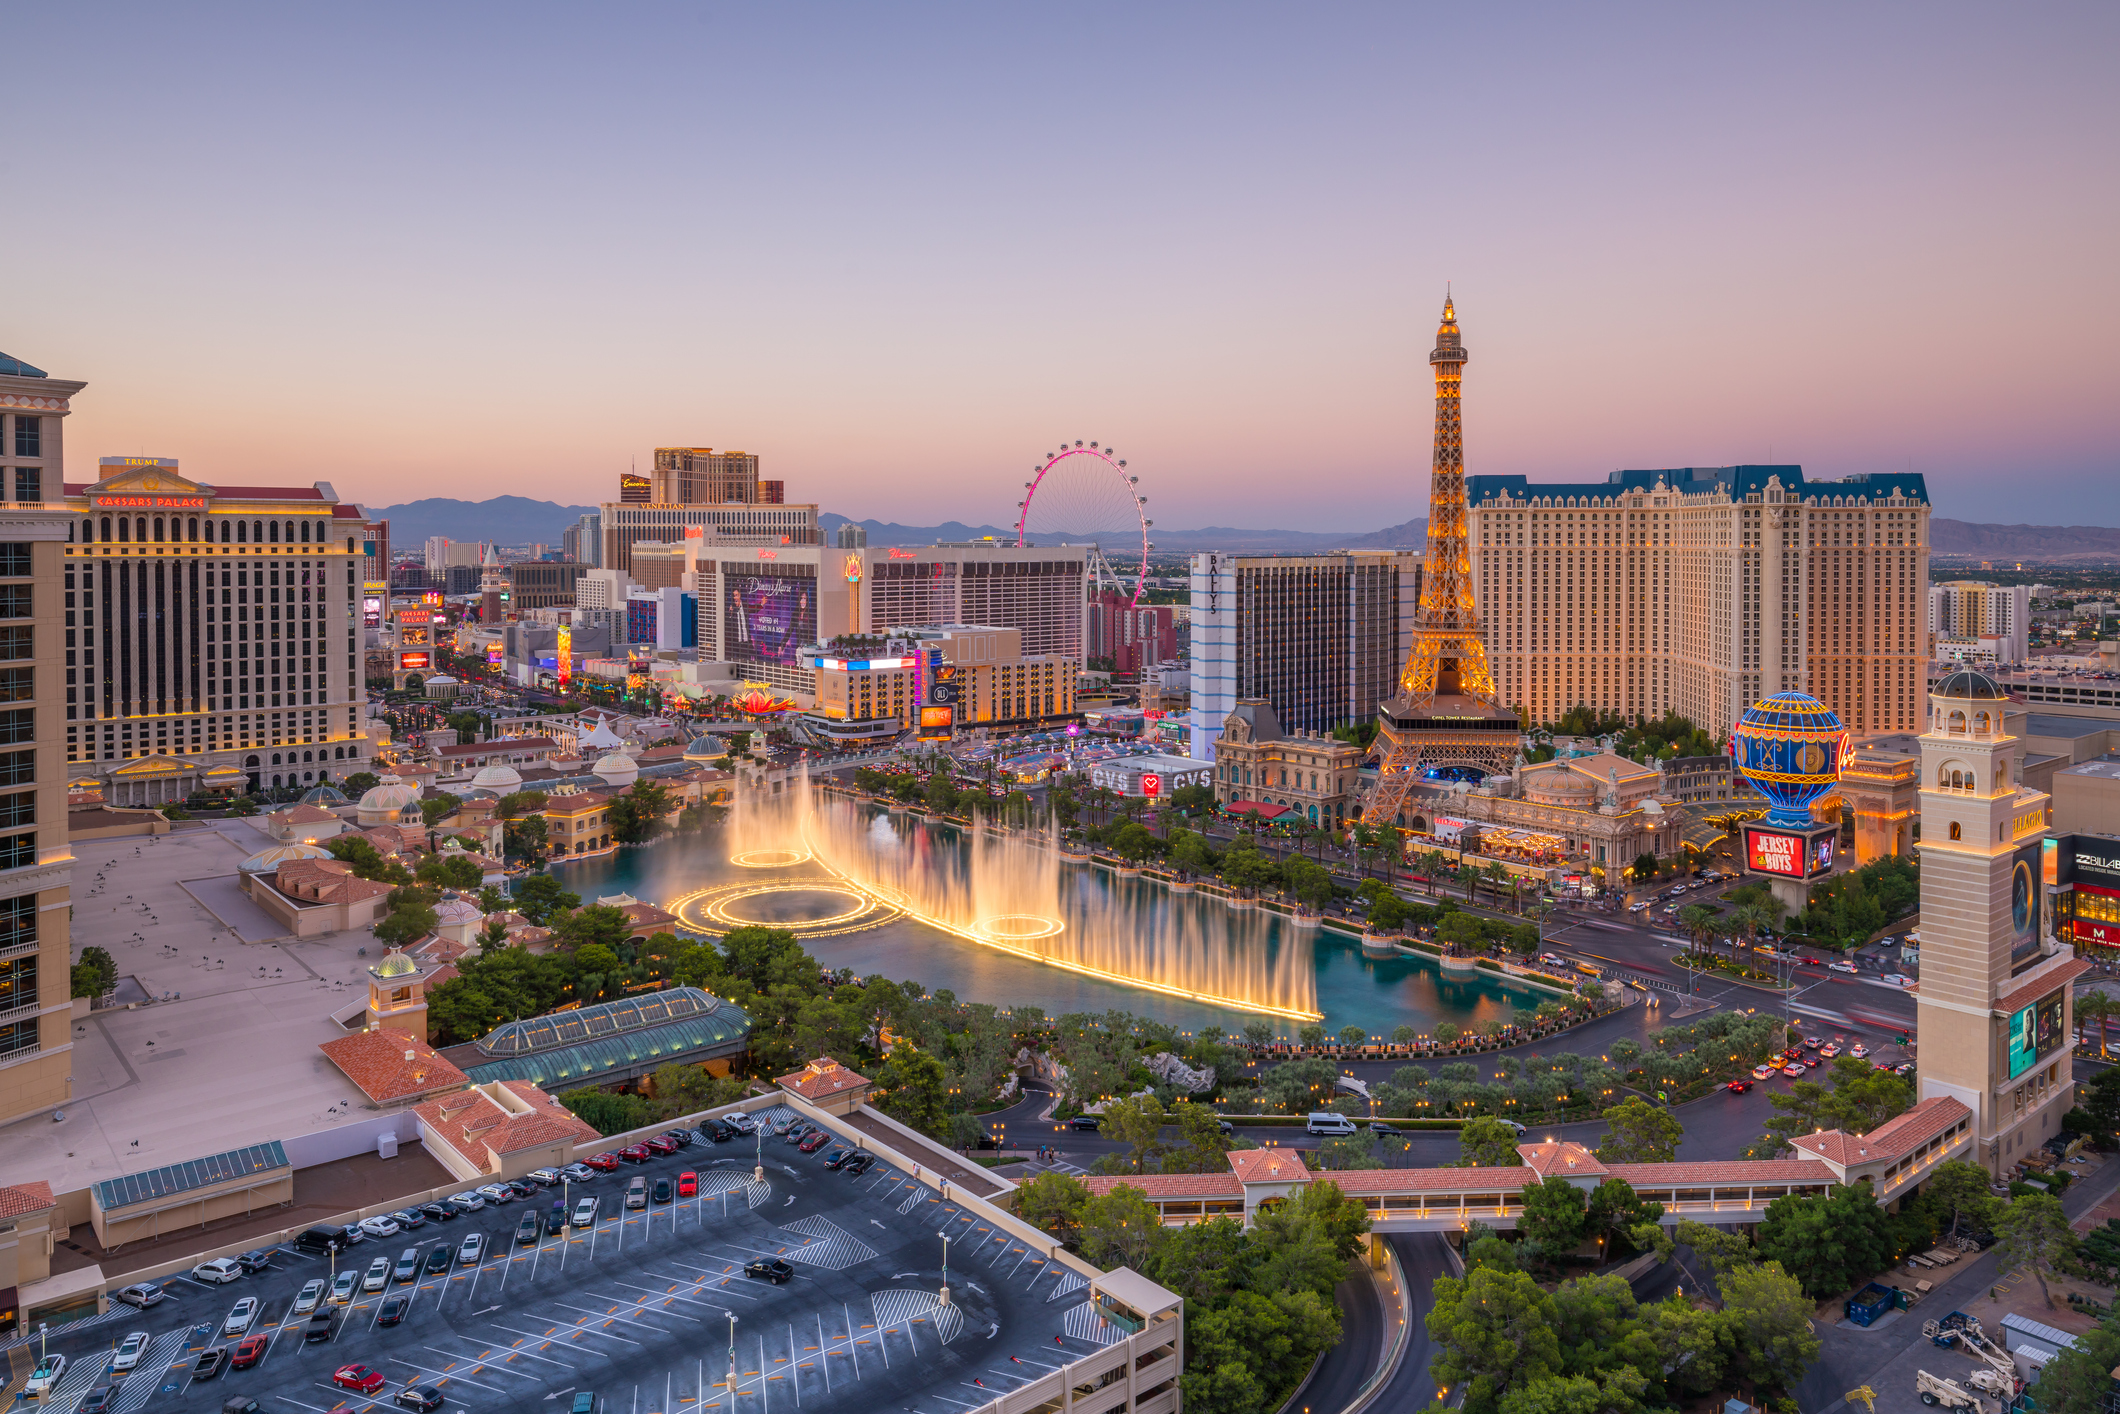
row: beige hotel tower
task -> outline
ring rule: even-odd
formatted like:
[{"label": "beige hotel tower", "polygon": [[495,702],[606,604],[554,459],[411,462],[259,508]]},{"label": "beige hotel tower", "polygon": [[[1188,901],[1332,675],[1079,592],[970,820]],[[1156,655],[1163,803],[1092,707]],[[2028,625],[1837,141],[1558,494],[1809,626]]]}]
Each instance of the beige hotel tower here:
[{"label": "beige hotel tower", "polygon": [[2072,1102],[2070,982],[2089,967],[2055,938],[2041,867],[2051,798],[2020,784],[2025,741],[2009,729],[2013,704],[1994,681],[1974,670],[1948,674],[1929,695],[1929,728],[1921,737],[1920,837],[1922,973],[1918,1002],[1919,1076],[1923,1099],[1944,1094],[1962,1101],[1976,1116],[1977,1157],[1998,1173],[2053,1136]]}]

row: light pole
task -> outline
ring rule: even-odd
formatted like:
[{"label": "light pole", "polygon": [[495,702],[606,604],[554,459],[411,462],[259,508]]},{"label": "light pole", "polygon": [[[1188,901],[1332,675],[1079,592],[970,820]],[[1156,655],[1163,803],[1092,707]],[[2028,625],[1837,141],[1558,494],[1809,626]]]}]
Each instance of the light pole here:
[{"label": "light pole", "polygon": [[727,1385],[731,1410],[735,1409],[736,1384],[735,1331],[738,1317],[732,1311],[728,1315],[729,1325],[729,1357]]},{"label": "light pole", "polygon": [[763,1183],[762,1145],[764,1130],[763,1123],[754,1120],[754,1133],[756,1156],[756,1165],[754,1169],[754,1183]]},{"label": "light pole", "polygon": [[939,1295],[939,1305],[946,1306],[950,1305],[950,1291],[947,1274],[947,1256],[949,1240],[947,1233],[938,1231],[937,1236],[943,1241],[942,1266],[942,1282]]}]

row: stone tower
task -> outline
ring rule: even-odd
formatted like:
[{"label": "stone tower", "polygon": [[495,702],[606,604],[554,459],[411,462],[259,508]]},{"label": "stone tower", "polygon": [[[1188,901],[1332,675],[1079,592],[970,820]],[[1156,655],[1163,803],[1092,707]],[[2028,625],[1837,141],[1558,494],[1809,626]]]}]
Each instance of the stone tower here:
[{"label": "stone tower", "polygon": [[1430,361],[1434,370],[1436,404],[1426,556],[1412,642],[1395,697],[1380,706],[1374,752],[1380,764],[1378,784],[1363,813],[1371,824],[1397,819],[1410,787],[1429,766],[1464,766],[1489,775],[1506,773],[1518,753],[1521,731],[1515,714],[1502,707],[1492,681],[1475,606],[1466,533],[1467,513],[1460,397],[1462,369],[1468,358],[1448,296]]},{"label": "stone tower", "polygon": [[2010,701],[1993,679],[1965,669],[1945,676],[1930,694],[1929,730],[1920,737],[1921,986],[1918,998],[1919,1074],[1924,1098],[1944,1093],[1960,1100],[1977,1116],[1978,1156],[1993,1171],[1999,1173],[2053,1136],[2072,1101],[2070,982],[2089,967],[2055,939],[2043,875],[2043,848],[2050,812],[2048,795],[2020,785],[2025,743],[2009,729]]},{"label": "stone tower", "polygon": [[503,620],[503,598],[509,587],[508,575],[498,558],[496,546],[488,544],[482,564],[481,601],[481,622],[485,625],[499,625]]}]

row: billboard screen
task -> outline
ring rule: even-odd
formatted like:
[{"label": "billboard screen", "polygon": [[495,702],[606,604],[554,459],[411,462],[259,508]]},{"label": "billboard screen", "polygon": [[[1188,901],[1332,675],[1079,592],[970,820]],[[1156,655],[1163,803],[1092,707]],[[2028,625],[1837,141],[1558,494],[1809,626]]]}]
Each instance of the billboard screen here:
[{"label": "billboard screen", "polygon": [[948,707],[939,707],[927,706],[920,709],[919,726],[924,730],[936,728],[947,728],[951,726],[953,719],[952,709]]},{"label": "billboard screen", "polygon": [[437,590],[424,591],[420,597],[420,603],[430,608],[439,608],[443,606],[444,596],[442,592]]},{"label": "billboard screen", "polygon": [[2042,1058],[2063,1043],[2063,993],[2058,990],[2030,1006],[2012,1015],[2008,1023],[2008,1076],[2013,1079],[2029,1070]]},{"label": "billboard screen", "polygon": [[775,664],[792,668],[798,665],[798,649],[817,640],[816,607],[814,579],[739,573],[724,574],[723,606],[724,610],[723,641],[728,660]]},{"label": "billboard screen", "polygon": [[564,624],[559,626],[557,633],[554,660],[559,685],[564,689],[571,681],[572,676],[571,661],[571,626]]},{"label": "billboard screen", "polygon": [[489,644],[486,650],[486,660],[489,666],[501,666],[503,662],[503,648],[497,644]]},{"label": "billboard screen", "polygon": [[397,611],[396,615],[397,621],[401,624],[424,624],[432,622],[432,611],[426,608],[402,608]]},{"label": "billboard screen", "polygon": [[383,600],[379,595],[368,595],[363,598],[363,616],[364,626],[371,629],[379,627],[381,620]]},{"label": "billboard screen", "polygon": [[402,672],[417,671],[426,671],[429,667],[431,659],[427,652],[401,652],[398,656],[398,670]]},{"label": "billboard screen", "polygon": [[2010,946],[2012,975],[2041,961],[2044,936],[2042,927],[2043,875],[2043,840],[2034,839],[2018,847],[2013,855],[2010,891]]},{"label": "billboard screen", "polygon": [[1836,836],[1831,831],[1811,834],[1749,826],[1744,831],[1747,868],[1753,872],[1794,879],[1815,877],[1829,872],[1833,864]]},{"label": "billboard screen", "polygon": [[631,474],[622,474],[620,478],[619,501],[625,503],[644,503],[650,500],[651,484],[649,478]]}]

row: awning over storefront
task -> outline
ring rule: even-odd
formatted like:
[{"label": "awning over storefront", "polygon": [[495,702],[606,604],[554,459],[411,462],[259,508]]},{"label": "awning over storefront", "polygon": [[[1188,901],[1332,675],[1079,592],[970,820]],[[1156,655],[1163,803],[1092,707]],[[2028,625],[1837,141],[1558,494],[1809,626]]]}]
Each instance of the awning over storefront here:
[{"label": "awning over storefront", "polygon": [[1682,842],[1697,849],[1706,850],[1729,837],[1727,832],[1704,820],[1688,821],[1679,834]]},{"label": "awning over storefront", "polygon": [[1251,815],[1263,821],[1271,821],[1291,813],[1290,807],[1262,802],[1260,801],[1230,801],[1224,808],[1225,813],[1235,815]]}]

